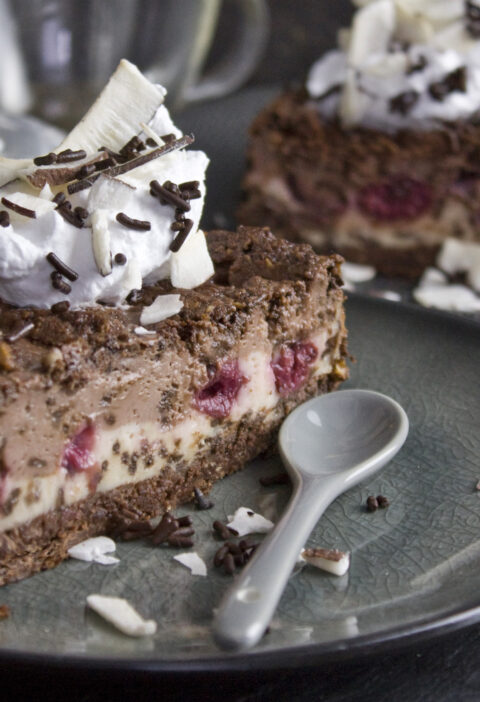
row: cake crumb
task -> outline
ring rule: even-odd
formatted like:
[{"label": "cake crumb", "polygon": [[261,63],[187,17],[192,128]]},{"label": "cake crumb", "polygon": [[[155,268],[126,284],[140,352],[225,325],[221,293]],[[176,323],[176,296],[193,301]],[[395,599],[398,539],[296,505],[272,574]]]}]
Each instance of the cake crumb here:
[{"label": "cake crumb", "polygon": [[350,554],[337,549],[315,548],[303,549],[300,555],[304,561],[313,566],[331,573],[338,576],[344,575],[350,567]]},{"label": "cake crumb", "polygon": [[0,607],[0,620],[4,620],[10,616],[10,610],[9,606],[5,604],[1,604]]}]

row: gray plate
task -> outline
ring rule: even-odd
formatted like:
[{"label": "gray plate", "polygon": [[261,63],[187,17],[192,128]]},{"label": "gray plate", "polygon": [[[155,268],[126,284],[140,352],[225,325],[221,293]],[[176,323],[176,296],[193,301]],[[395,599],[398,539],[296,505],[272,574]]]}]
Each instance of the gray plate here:
[{"label": "gray plate", "polygon": [[[183,508],[179,513],[191,512],[195,523],[197,549],[209,565],[208,578],[194,577],[171,557],[178,551],[137,542],[118,545],[121,562],[113,567],[68,560],[56,569],[1,589],[1,602],[11,606],[11,617],[0,623],[0,659],[94,668],[169,671],[283,667],[334,657],[354,656],[422,634],[427,635],[480,618],[480,540],[480,493],[475,488],[480,476],[480,377],[478,363],[480,351],[480,325],[452,316],[353,295],[347,307],[351,352],[357,357],[348,386],[383,391],[398,400],[407,411],[411,425],[409,439],[398,456],[378,476],[337,499],[321,519],[309,543],[352,551],[352,563],[349,573],[341,579],[307,567],[292,576],[271,627],[262,644],[248,654],[226,655],[217,652],[210,636],[211,613],[230,580],[210,565],[219,543],[211,536],[211,521],[224,518],[242,504],[261,511],[281,508],[288,496],[288,487],[260,488],[257,477],[279,471],[279,460],[257,461],[242,472],[219,483],[213,490],[214,509],[205,513]],[[117,633],[85,607],[85,595],[94,592],[125,597],[144,615],[158,620],[158,632],[154,638],[134,640]],[[367,495],[385,494],[391,503],[388,509],[367,514],[364,506]]]}]

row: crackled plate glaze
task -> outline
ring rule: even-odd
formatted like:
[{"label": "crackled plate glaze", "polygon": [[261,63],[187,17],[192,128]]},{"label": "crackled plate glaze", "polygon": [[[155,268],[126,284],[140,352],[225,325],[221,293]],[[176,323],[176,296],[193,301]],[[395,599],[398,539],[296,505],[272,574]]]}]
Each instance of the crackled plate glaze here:
[{"label": "crackled plate glaze", "polygon": [[[280,471],[279,459],[260,460],[215,486],[212,495],[216,507],[203,513],[187,507],[177,512],[193,514],[198,552],[208,564],[208,577],[194,577],[172,557],[178,551],[136,542],[118,544],[119,565],[104,566],[71,560],[52,570],[0,590],[0,602],[10,605],[11,616],[0,623],[0,659],[89,667],[156,670],[210,670],[295,665],[329,656],[354,655],[382,645],[480,618],[480,492],[475,488],[480,476],[480,325],[454,317],[378,300],[352,296],[347,305],[350,349],[355,358],[347,386],[368,388],[389,394],[403,405],[410,419],[410,434],[402,450],[380,474],[338,498],[327,510],[311,536],[310,545],[335,547],[352,552],[350,572],[340,578],[306,567],[292,575],[269,632],[258,647],[247,654],[225,655],[215,649],[210,632],[213,610],[230,581],[211,565],[218,543],[210,533],[213,519],[224,519],[242,504],[269,515],[281,509],[290,494],[288,486],[260,487],[258,477]],[[158,633],[151,638],[131,639],[117,632],[84,606],[86,595],[94,592],[125,597],[145,616],[158,621]],[[390,507],[368,514],[364,501],[370,495],[387,495]]]}]

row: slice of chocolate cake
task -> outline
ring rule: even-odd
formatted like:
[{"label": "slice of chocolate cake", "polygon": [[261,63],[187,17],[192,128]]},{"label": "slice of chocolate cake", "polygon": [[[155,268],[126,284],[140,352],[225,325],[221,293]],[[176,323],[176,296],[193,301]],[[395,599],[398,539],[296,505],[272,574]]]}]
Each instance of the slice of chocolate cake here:
[{"label": "slice of chocolate cake", "polygon": [[113,533],[193,498],[195,488],[206,492],[215,480],[236,470],[271,445],[281,420],[295,405],[314,394],[331,390],[347,375],[344,316],[339,257],[318,257],[309,246],[297,246],[277,239],[265,228],[204,234],[199,225],[205,191],[204,176],[208,160],[201,151],[185,150],[195,140],[177,130],[163,104],[164,90],[146,80],[135,67],[123,60],[95,104],[55,151],[31,160],[0,159],[0,585],[59,564],[71,546],[90,536]]},{"label": "slice of chocolate cake", "polygon": [[242,224],[269,224],[278,235],[312,244],[318,252],[339,252],[350,261],[372,264],[383,274],[416,277],[428,266],[434,264],[442,243],[449,237],[470,241],[480,241],[480,128],[478,120],[480,108],[480,55],[479,28],[480,6],[473,2],[423,2],[421,6],[401,0],[358,0],[359,10],[355,13],[351,28],[340,33],[341,48],[330,52],[312,67],[304,89],[285,93],[264,109],[252,125],[248,153],[248,166],[243,185],[243,200],[236,219]]},{"label": "slice of chocolate cake", "polygon": [[[75,310],[60,302],[50,310],[0,305],[1,452],[0,583],[6,583],[54,566],[67,556],[67,548],[89,536],[114,533],[119,524],[149,518],[192,498],[195,487],[207,492],[214,481],[238,469],[270,445],[283,418],[294,406],[315,394],[333,390],[346,376],[346,336],[338,256],[319,257],[307,246],[277,240],[267,229],[241,228],[237,233],[218,231],[207,234],[208,246],[215,265],[215,279],[193,290],[175,289],[166,281],[143,288],[133,305],[120,308],[95,306]],[[180,312],[156,323],[147,313],[159,298],[178,293],[183,306]]]}]

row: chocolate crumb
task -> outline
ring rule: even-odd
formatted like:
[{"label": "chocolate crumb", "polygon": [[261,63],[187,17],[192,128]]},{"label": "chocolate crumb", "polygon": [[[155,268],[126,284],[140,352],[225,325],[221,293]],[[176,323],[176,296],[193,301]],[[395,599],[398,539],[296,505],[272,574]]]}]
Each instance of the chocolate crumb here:
[{"label": "chocolate crumb", "polygon": [[265,476],[258,478],[261,485],[266,487],[271,486],[284,484],[288,484],[290,481],[288,474],[285,470],[276,474],[269,476]]},{"label": "chocolate crumb", "polygon": [[388,498],[382,495],[378,495],[376,499],[378,504],[378,507],[383,509],[384,508],[388,507],[390,503],[389,502]]},{"label": "chocolate crumb", "polygon": [[206,510],[211,509],[215,504],[205,496],[199,488],[195,487],[194,489],[195,499],[195,503],[198,510]]},{"label": "chocolate crumb", "polygon": [[368,496],[366,502],[367,511],[372,512],[377,510],[379,506],[377,498],[373,496]]}]

